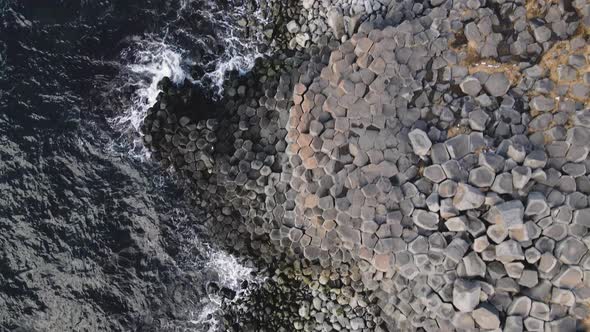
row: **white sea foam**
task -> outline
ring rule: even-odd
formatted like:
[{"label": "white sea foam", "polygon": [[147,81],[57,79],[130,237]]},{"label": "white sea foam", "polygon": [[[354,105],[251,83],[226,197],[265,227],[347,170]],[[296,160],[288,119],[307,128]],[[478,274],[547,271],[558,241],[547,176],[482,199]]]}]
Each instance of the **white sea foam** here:
[{"label": "white sea foam", "polygon": [[[213,248],[206,244],[201,243],[198,239],[194,239],[193,245],[197,246],[199,251],[205,254],[205,265],[199,267],[200,272],[208,275],[215,276],[214,280],[220,288],[228,288],[236,292],[236,296],[232,301],[234,302],[246,295],[265,280],[263,277],[257,276],[253,273],[255,269],[244,265],[234,256],[222,250]],[[223,297],[212,293],[209,297],[202,299],[200,308],[194,315],[194,319],[189,322],[197,326],[208,326],[208,332],[215,332],[219,331],[219,325],[218,316],[222,307]],[[244,281],[248,282],[248,288],[241,287]]]},{"label": "white sea foam", "polygon": [[[129,156],[144,159],[148,154],[141,141],[140,127],[148,109],[156,102],[159,93],[158,82],[165,77],[169,77],[173,83],[180,84],[187,79],[221,96],[225,76],[229,71],[248,72],[254,65],[257,58],[266,54],[259,47],[264,39],[262,30],[245,38],[244,28],[238,24],[239,20],[246,17],[246,9],[240,0],[228,0],[229,4],[222,9],[214,0],[176,0],[176,14],[159,34],[148,34],[134,37],[129,46],[121,53],[121,83],[113,89],[131,92],[131,100],[121,103],[125,108],[111,120],[111,125],[117,130],[133,140],[133,146],[129,148]],[[203,255],[204,262],[195,263],[194,269],[200,273],[210,272],[217,277],[216,281],[220,287],[226,287],[236,292],[236,299],[246,295],[249,290],[241,287],[244,280],[253,287],[264,280],[253,276],[253,269],[245,266],[235,257],[225,252],[202,243],[199,238],[194,238],[194,249]],[[223,300],[218,296],[213,295],[196,304],[192,322],[196,326],[208,325],[210,332],[219,331],[217,318]],[[190,15],[195,13],[206,20],[214,29],[214,35],[200,35],[194,31],[178,28],[176,24],[186,19],[193,19]],[[196,56],[191,56],[191,51],[208,48],[212,38],[223,41],[223,54],[217,54],[212,62],[204,63]],[[202,77],[191,77],[188,70],[196,64],[206,69]],[[259,8],[253,18],[257,21],[257,25],[265,24],[264,14]],[[184,48],[174,38],[182,39]]]},{"label": "white sea foam", "polygon": [[169,77],[174,84],[180,84],[188,77],[183,67],[183,62],[182,57],[183,51],[168,45],[164,42],[148,41],[144,41],[142,45],[134,53],[135,63],[129,64],[127,67],[136,81],[128,83],[136,88],[133,94],[131,102],[131,109],[116,118],[117,124],[121,126],[125,124],[131,126],[134,130],[138,131],[148,108],[154,104],[160,91],[157,83],[165,77]]},{"label": "white sea foam", "polygon": [[250,282],[255,281],[251,274],[255,269],[241,265],[235,256],[231,255],[224,251],[218,250],[220,251],[214,251],[209,257],[206,267],[211,269],[217,272],[220,278],[220,284],[235,291],[239,291],[241,286],[241,282],[245,280]]},{"label": "white sea foam", "polygon": [[[133,145],[129,150],[130,156],[145,158],[148,154],[140,140],[141,136],[139,129],[148,109],[155,103],[159,92],[158,83],[163,77],[168,77],[176,84],[180,84],[186,79],[221,97],[225,75],[231,71],[237,71],[243,74],[251,70],[257,58],[267,54],[260,49],[264,39],[263,31],[259,31],[246,37],[245,28],[237,23],[247,15],[245,6],[238,0],[230,0],[228,6],[220,7],[216,1],[204,0],[177,0],[175,17],[170,20],[159,35],[153,33],[135,37],[130,46],[122,52],[121,58],[123,59],[122,72],[123,84],[116,89],[128,89],[132,91],[131,101],[123,103],[125,109],[121,110],[111,121],[111,125],[120,132],[132,137]],[[209,22],[214,29],[214,35],[199,35],[198,31],[185,30],[176,26],[192,13]],[[214,60],[205,63],[191,57],[190,49],[210,49],[211,38],[223,41],[223,53],[215,55]],[[267,24],[263,10],[258,8],[256,12],[248,16],[256,21],[257,26]],[[190,77],[188,70],[195,64],[207,69],[202,77]],[[186,49],[182,49],[173,38],[181,35]]]}]

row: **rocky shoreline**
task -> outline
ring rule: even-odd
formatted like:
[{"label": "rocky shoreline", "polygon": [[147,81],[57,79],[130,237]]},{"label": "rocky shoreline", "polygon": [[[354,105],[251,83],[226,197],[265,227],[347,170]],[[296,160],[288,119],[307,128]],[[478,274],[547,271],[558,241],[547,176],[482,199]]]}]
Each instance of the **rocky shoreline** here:
[{"label": "rocky shoreline", "polygon": [[424,2],[307,0],[292,3],[260,2],[271,9],[269,41],[274,55],[260,59],[248,75],[228,77],[222,100],[206,103],[194,86],[175,87],[163,81],[163,92],[142,125],[144,143],[164,168],[173,167],[191,185],[195,205],[208,213],[205,225],[217,241],[237,253],[248,254],[276,268],[262,288],[239,304],[229,304],[226,331],[356,331],[439,330],[579,331],[589,314],[590,279],[590,202],[590,143],[590,4],[583,1],[533,1],[433,0]]}]

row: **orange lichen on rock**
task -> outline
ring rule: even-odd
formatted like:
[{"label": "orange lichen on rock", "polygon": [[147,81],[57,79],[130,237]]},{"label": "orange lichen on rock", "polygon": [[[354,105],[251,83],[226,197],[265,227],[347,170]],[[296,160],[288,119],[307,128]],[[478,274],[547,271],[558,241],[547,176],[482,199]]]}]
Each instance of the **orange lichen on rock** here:
[{"label": "orange lichen on rock", "polygon": [[461,125],[457,125],[450,127],[447,131],[447,138],[451,138],[461,134],[466,134],[470,132],[470,130],[467,126]]},{"label": "orange lichen on rock", "polygon": [[[586,96],[577,96],[572,93],[573,86],[580,84],[584,84],[583,75],[586,73],[590,72],[590,65],[587,64],[590,59],[590,44],[588,43],[583,47],[574,50],[571,46],[570,40],[558,42],[542,56],[539,65],[549,72],[549,78],[557,84],[561,86],[565,85],[569,86],[568,92],[564,97],[585,103],[587,107],[590,106],[590,102]],[[576,68],[577,73],[574,79],[565,79],[559,75],[559,71],[564,69],[564,67],[569,66],[570,56],[582,56],[586,58],[586,65],[580,68]],[[582,33],[581,36],[574,38],[584,38],[587,42],[588,38],[586,33]]]},{"label": "orange lichen on rock", "polygon": [[552,4],[558,4],[558,0],[526,0],[525,6],[527,19],[531,19],[538,18],[544,16],[547,11]]},{"label": "orange lichen on rock", "polygon": [[510,82],[512,86],[516,85],[520,80],[522,76],[520,70],[516,64],[508,63],[500,63],[495,60],[491,59],[487,59],[472,64],[468,67],[469,73],[472,74],[479,72],[484,72],[490,74],[499,72],[504,73]]}]

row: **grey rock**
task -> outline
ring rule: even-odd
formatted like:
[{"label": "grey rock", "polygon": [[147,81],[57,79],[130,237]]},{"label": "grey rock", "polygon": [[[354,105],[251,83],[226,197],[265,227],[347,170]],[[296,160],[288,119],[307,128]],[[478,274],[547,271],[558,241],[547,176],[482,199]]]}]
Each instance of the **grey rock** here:
[{"label": "grey rock", "polygon": [[508,79],[504,73],[492,73],[486,81],[484,85],[485,89],[491,96],[498,97],[505,95],[508,91],[510,87],[510,83]]},{"label": "grey rock", "polygon": [[489,115],[482,110],[476,110],[469,113],[469,122],[470,126],[473,130],[484,131],[489,120]]},{"label": "grey rock", "polygon": [[490,187],[493,183],[495,178],[495,174],[493,170],[487,166],[480,166],[480,167],[473,169],[469,172],[469,182],[473,185],[480,188],[485,187]]},{"label": "grey rock", "polygon": [[537,285],[538,283],[538,275],[537,271],[525,269],[519,279],[519,284],[526,287],[531,288]]},{"label": "grey rock", "polygon": [[568,238],[558,243],[555,250],[555,255],[562,263],[574,265],[579,263],[581,259],[586,253],[588,250],[587,246],[581,241],[573,237],[568,237]]},{"label": "grey rock", "polygon": [[507,156],[518,163],[522,163],[525,159],[526,155],[526,151],[524,147],[523,146],[519,144],[513,143],[508,146],[507,152]]},{"label": "grey rock", "polygon": [[365,321],[364,319],[360,317],[357,317],[350,320],[350,323],[352,330],[360,330],[365,328]]},{"label": "grey rock", "polygon": [[337,39],[341,39],[345,33],[345,29],[344,18],[339,8],[333,7],[327,12],[327,25],[331,28],[332,32]]},{"label": "grey rock", "polygon": [[456,194],[457,187],[458,185],[455,181],[451,180],[446,180],[444,181],[438,185],[438,193],[441,197],[445,198],[452,197]]},{"label": "grey rock", "polygon": [[473,330],[475,326],[475,323],[471,315],[467,313],[461,312],[456,312],[452,317],[451,323],[455,329],[463,331],[464,330]]},{"label": "grey rock", "polygon": [[527,216],[532,216],[541,215],[546,212],[549,208],[544,194],[540,192],[530,192],[527,198],[527,205],[524,214]]},{"label": "grey rock", "polygon": [[494,172],[501,172],[504,168],[505,161],[503,157],[498,154],[489,152],[482,152],[479,156],[478,163],[482,166],[486,166],[494,170]]},{"label": "grey rock", "polygon": [[452,180],[460,182],[461,181],[467,181],[468,177],[468,174],[459,163],[457,160],[450,160],[442,164],[442,166],[444,171],[447,177],[448,178]]},{"label": "grey rock", "polygon": [[461,312],[471,312],[477,307],[479,303],[481,287],[480,287],[479,283],[472,281],[464,279],[455,279],[453,286],[453,296],[452,294],[453,305]]},{"label": "grey rock", "polygon": [[524,207],[521,201],[517,200],[514,200],[506,202],[494,206],[491,208],[486,219],[491,222],[495,224],[501,224],[505,226],[508,230],[517,229],[521,229],[523,225]]},{"label": "grey rock", "polygon": [[544,331],[544,323],[542,320],[532,317],[526,317],[523,322],[526,329],[526,330],[531,331]]},{"label": "grey rock", "polygon": [[432,146],[431,151],[431,159],[434,165],[435,164],[441,164],[449,160],[449,155],[447,150],[444,144],[442,143],[437,143]]},{"label": "grey rock", "polygon": [[506,277],[499,279],[496,283],[496,291],[503,292],[515,293],[519,292],[520,288],[519,286],[513,278],[507,277]]},{"label": "grey rock", "polygon": [[411,253],[416,254],[424,254],[428,253],[428,241],[424,236],[420,236],[418,237],[408,244],[408,249]]},{"label": "grey rock", "polygon": [[413,129],[408,135],[409,140],[410,138],[410,143],[412,147],[415,154],[419,156],[423,156],[426,155],[432,146],[432,143],[425,132],[419,129]]},{"label": "grey rock", "polygon": [[433,212],[438,212],[440,209],[440,201],[439,203],[440,198],[438,194],[436,193],[431,193],[426,199],[426,204],[429,210]]},{"label": "grey rock", "polygon": [[[464,240],[460,238],[454,238],[444,251],[446,258],[456,263],[460,261],[469,248],[469,244]],[[432,251],[432,245],[431,248]]]},{"label": "grey rock", "polygon": [[473,245],[473,250],[478,253],[480,253],[487,249],[488,248],[490,244],[487,236],[482,236],[475,239]]},{"label": "grey rock", "polygon": [[298,242],[301,238],[303,235],[303,231],[297,228],[291,228],[289,232],[289,239],[293,242]]},{"label": "grey rock", "polygon": [[512,316],[513,315],[525,317],[528,316],[532,305],[532,300],[529,298],[525,296],[520,296],[514,298],[509,306],[506,311],[507,314]]},{"label": "grey rock", "polygon": [[295,34],[295,33],[299,32],[299,26],[295,20],[293,20],[288,23],[287,23],[286,27],[289,33]]},{"label": "grey rock", "polygon": [[480,82],[476,77],[470,76],[466,76],[460,84],[460,87],[463,92],[464,93],[471,96],[475,96],[481,91],[482,87]]},{"label": "grey rock", "polygon": [[533,301],[529,315],[532,317],[545,321],[549,320],[550,314],[550,308],[548,304],[543,302],[535,301]]},{"label": "grey rock", "polygon": [[539,43],[543,43],[547,41],[551,38],[552,33],[550,29],[543,25],[534,29],[534,34],[535,38]]},{"label": "grey rock", "polygon": [[554,286],[562,288],[572,289],[581,284],[583,277],[583,272],[581,268],[577,266],[563,266],[559,272],[551,281]]},{"label": "grey rock", "polygon": [[562,167],[562,169],[565,173],[574,177],[578,177],[583,175],[586,174],[586,167],[584,164],[578,163],[565,163]]},{"label": "grey rock", "polygon": [[551,302],[554,303],[565,306],[571,307],[575,304],[576,300],[574,293],[570,290],[562,289],[554,287],[552,290],[551,298]]},{"label": "grey rock", "polygon": [[553,98],[549,98],[541,95],[542,96],[536,96],[532,98],[530,103],[530,107],[534,110],[542,112],[547,112],[553,110],[555,107],[555,101]]},{"label": "grey rock", "polygon": [[510,263],[504,263],[505,268],[507,273],[510,278],[517,279],[521,277],[524,270],[524,264],[523,264],[519,262],[512,262]]},{"label": "grey rock", "polygon": [[469,145],[469,136],[461,134],[447,140],[444,144],[447,148],[449,154],[451,158],[457,160],[462,158],[470,152]]},{"label": "grey rock", "polygon": [[486,272],[486,266],[483,260],[479,256],[476,252],[472,252],[463,258],[463,263],[465,267],[466,276],[471,277],[484,277]]},{"label": "grey rock", "polygon": [[487,228],[486,233],[490,239],[491,240],[495,242],[493,243],[502,243],[508,236],[508,230],[505,225],[501,224],[495,224],[497,225],[492,225]]},{"label": "grey rock", "polygon": [[424,210],[420,210],[416,209],[413,214],[413,222],[418,226],[424,229],[429,230],[437,230],[439,221],[439,215],[435,213],[429,212]]},{"label": "grey rock", "polygon": [[480,328],[492,330],[500,328],[500,319],[498,310],[493,306],[488,303],[483,303],[476,309],[472,312],[472,316],[475,321]]},{"label": "grey rock", "polygon": [[528,263],[533,264],[540,260],[541,256],[541,254],[538,249],[532,247],[525,250],[525,258]]},{"label": "grey rock", "polygon": [[[545,323],[545,331],[549,332],[570,331],[575,331],[577,326],[575,317],[563,317],[565,318],[558,319],[548,322]],[[584,315],[585,318],[588,315]]]},{"label": "grey rock", "polygon": [[554,240],[559,241],[563,239],[567,236],[567,227],[563,224],[555,223],[543,229],[543,235]]},{"label": "grey rock", "polygon": [[298,45],[302,47],[306,47],[307,42],[310,40],[310,37],[308,33],[299,33],[295,35],[295,40]]},{"label": "grey rock", "polygon": [[587,208],[583,209],[577,210],[573,212],[572,223],[576,225],[586,226],[584,227],[590,228],[590,208]]},{"label": "grey rock", "polygon": [[504,327],[503,332],[522,332],[523,330],[523,318],[520,316],[510,316],[506,318]]},{"label": "grey rock", "polygon": [[460,217],[453,217],[448,219],[445,223],[445,225],[449,231],[456,232],[461,232],[466,230],[466,226],[468,222],[466,217],[462,216],[458,216]]},{"label": "grey rock", "polygon": [[318,258],[320,254],[320,248],[316,246],[306,246],[304,250],[304,257],[312,261]]},{"label": "grey rock", "polygon": [[457,188],[457,192],[453,199],[453,205],[460,211],[479,208],[484,203],[485,197],[482,192],[478,189],[467,184],[460,183]]},{"label": "grey rock", "polygon": [[444,180],[446,179],[446,175],[443,170],[443,168],[439,165],[430,165],[424,169],[424,177],[435,183],[439,183]]},{"label": "grey rock", "polygon": [[577,76],[577,71],[572,67],[568,65],[558,65],[557,70],[558,79],[561,81],[567,82],[575,80]]},{"label": "grey rock", "polygon": [[513,179],[513,184],[514,188],[519,189],[523,189],[531,178],[532,176],[532,171],[529,167],[523,166],[518,166],[514,168],[511,171]]},{"label": "grey rock", "polygon": [[496,259],[502,262],[507,263],[517,260],[523,260],[524,256],[521,245],[517,242],[513,240],[508,240],[496,245],[495,249],[496,253]]},{"label": "grey rock", "polygon": [[303,0],[302,4],[303,6],[303,8],[308,9],[308,10],[312,8],[315,2],[315,0]]}]

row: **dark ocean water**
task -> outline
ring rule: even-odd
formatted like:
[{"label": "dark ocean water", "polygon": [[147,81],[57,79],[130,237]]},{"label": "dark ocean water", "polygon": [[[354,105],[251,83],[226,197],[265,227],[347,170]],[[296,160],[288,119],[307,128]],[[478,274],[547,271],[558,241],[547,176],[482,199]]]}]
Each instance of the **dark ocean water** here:
[{"label": "dark ocean water", "polygon": [[178,84],[188,78],[213,93],[227,69],[247,70],[258,52],[250,41],[234,37],[231,43],[223,42],[230,35],[235,37],[235,19],[247,5],[223,2],[170,0],[154,1],[115,0],[93,1],[0,1],[0,249],[0,330],[55,331],[205,330],[203,313],[215,312],[215,307],[202,295],[206,280],[228,274],[223,281],[237,287],[240,278],[246,278],[250,270],[240,266],[232,257],[203,245],[196,236],[204,233],[193,226],[200,213],[188,207],[183,193],[169,176],[146,160],[144,152],[134,142],[143,113],[157,97],[156,82],[168,75]]}]

